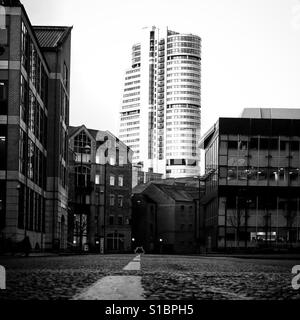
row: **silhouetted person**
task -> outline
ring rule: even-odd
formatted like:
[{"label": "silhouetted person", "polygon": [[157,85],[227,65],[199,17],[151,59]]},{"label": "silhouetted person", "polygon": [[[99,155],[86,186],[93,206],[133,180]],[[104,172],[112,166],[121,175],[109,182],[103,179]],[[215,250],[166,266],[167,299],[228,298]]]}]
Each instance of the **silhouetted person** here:
[{"label": "silhouetted person", "polygon": [[32,248],[31,245],[30,240],[28,236],[26,236],[23,241],[23,250],[25,254],[26,257],[28,257],[30,253]]}]

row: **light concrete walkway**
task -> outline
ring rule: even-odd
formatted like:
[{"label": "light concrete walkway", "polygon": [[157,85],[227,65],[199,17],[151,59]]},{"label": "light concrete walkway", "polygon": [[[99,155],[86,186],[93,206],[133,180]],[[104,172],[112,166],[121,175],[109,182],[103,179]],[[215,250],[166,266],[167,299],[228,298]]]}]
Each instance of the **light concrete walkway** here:
[{"label": "light concrete walkway", "polygon": [[[143,296],[144,291],[142,287],[141,280],[141,276],[108,276],[101,279],[85,290],[79,294],[75,295],[72,300],[145,300]],[[124,271],[139,271],[141,268],[141,257],[137,256],[128,265],[123,268]]]}]

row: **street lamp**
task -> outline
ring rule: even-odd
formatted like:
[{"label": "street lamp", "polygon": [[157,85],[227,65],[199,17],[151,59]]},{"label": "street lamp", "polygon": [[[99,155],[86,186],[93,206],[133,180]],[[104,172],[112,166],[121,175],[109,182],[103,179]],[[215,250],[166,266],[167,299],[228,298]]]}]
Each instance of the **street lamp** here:
[{"label": "street lamp", "polygon": [[[107,198],[107,159],[106,159],[108,156],[108,149],[107,147],[104,151],[105,162],[104,163],[104,192],[103,190],[104,196],[103,215],[103,227],[102,225],[103,231],[103,237],[100,238],[100,252],[104,254],[105,252],[105,247],[106,229],[105,231],[106,225],[106,214],[107,208],[106,210],[107,204],[106,206]],[[106,136],[102,139],[104,140],[98,140],[97,143],[97,153],[99,149],[102,145],[104,145],[108,140],[108,136]],[[101,240],[102,242],[103,240],[103,248],[102,245]],[[99,202],[100,200],[100,194],[99,196]]]},{"label": "street lamp", "polygon": [[80,148],[81,160],[80,164],[81,174],[80,189],[80,213],[79,217],[80,219],[79,226],[80,224],[79,231],[79,244],[80,252],[82,249],[83,235],[82,216],[83,197],[84,194],[83,191],[85,184],[83,172],[83,150],[86,155],[91,149],[92,148],[88,145],[85,146]]}]

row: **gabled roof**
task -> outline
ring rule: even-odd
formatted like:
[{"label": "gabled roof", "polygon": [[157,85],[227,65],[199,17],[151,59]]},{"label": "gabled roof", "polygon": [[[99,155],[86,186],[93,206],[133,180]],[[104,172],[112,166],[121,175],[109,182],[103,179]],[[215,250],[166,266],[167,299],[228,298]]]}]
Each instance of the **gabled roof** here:
[{"label": "gabled roof", "polygon": [[40,47],[43,48],[56,48],[62,44],[72,30],[72,27],[60,26],[33,26],[36,36],[39,42]]}]

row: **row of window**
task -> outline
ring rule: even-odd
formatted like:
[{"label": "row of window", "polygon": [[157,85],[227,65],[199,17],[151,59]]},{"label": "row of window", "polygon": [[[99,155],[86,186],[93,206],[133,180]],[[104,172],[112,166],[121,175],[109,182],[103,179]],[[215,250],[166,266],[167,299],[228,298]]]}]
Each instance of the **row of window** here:
[{"label": "row of window", "polygon": [[136,90],[140,89],[140,86],[137,86],[133,87],[124,89],[124,92]]},{"label": "row of window", "polygon": [[140,98],[135,98],[133,99],[123,100],[124,105],[125,104],[137,101],[140,101]]},{"label": "row of window", "polygon": [[175,49],[171,49],[167,51],[167,53],[168,55],[180,53],[181,54],[191,54],[195,55],[200,56],[200,50],[184,48],[179,48]]},{"label": "row of window", "polygon": [[127,127],[128,126],[140,124],[140,121],[135,121],[133,122],[123,123],[119,126],[123,127],[126,126]]},{"label": "row of window", "polygon": [[[120,208],[123,208],[124,204],[124,196],[120,195],[116,196],[115,194],[110,194],[110,206],[112,207],[116,205]],[[116,204],[116,200],[117,198],[117,202]]]},{"label": "row of window", "polygon": [[133,115],[135,116],[131,116],[121,117],[121,121],[126,121],[130,120],[139,119],[140,117],[140,115]]},{"label": "row of window", "polygon": [[174,85],[172,86],[167,86],[167,89],[181,89],[186,88],[200,90],[200,87],[199,86],[189,85]]},{"label": "row of window", "polygon": [[193,122],[179,121],[176,121],[172,122],[167,122],[167,126],[178,125],[186,125],[195,126],[199,126],[199,122]]},{"label": "row of window", "polygon": [[195,134],[167,134],[167,138],[178,137],[190,137],[195,138],[198,136]]},{"label": "row of window", "polygon": [[167,92],[167,94],[168,96],[173,95],[192,95],[199,96],[199,92],[191,91],[170,91],[172,92]]},{"label": "row of window", "polygon": [[[200,84],[200,79],[196,80],[187,78],[182,78],[184,79],[173,79],[167,80],[167,83],[171,83],[186,82],[195,83]],[[199,78],[199,75],[197,75],[197,78]]]},{"label": "row of window", "polygon": [[18,221],[18,228],[38,232],[45,232],[45,198],[40,195],[29,188],[21,184],[19,190],[18,188],[19,194],[19,198]]},{"label": "row of window", "polygon": [[168,39],[168,43],[178,41],[186,41],[199,42],[200,40],[200,38],[196,36],[182,36],[184,35],[176,36],[170,36],[169,34]]},{"label": "row of window", "polygon": [[185,143],[189,144],[193,143],[191,144],[195,144],[197,143],[196,140],[190,139],[192,140],[167,140],[167,144],[175,144],[179,143],[177,144]]},{"label": "row of window", "polygon": [[181,115],[173,115],[171,116],[167,116],[166,118],[167,120],[178,119],[192,119],[197,120],[201,118],[198,116]]},{"label": "row of window", "polygon": [[141,70],[138,68],[134,68],[136,69],[133,69],[126,71],[127,76],[129,74],[140,72],[139,71]]},{"label": "row of window", "polygon": [[290,141],[285,139],[279,138],[254,137],[247,140],[221,141],[220,146],[221,149],[237,150],[241,150],[241,151],[250,149],[253,150],[267,150],[282,151],[286,151],[290,149],[292,151],[299,151],[300,141]]},{"label": "row of window", "polygon": [[21,45],[21,62],[24,68],[27,72],[32,83],[35,87],[45,106],[46,105],[47,87],[48,80],[45,69],[38,54],[34,44],[31,40],[25,24],[22,21]]},{"label": "row of window", "polygon": [[41,151],[26,134],[22,129],[20,129],[19,148],[19,169],[22,174],[45,190],[46,187],[46,159],[45,155]]},{"label": "row of window", "polygon": [[194,146],[169,146],[165,149],[170,150],[182,150],[180,149],[187,150],[195,150],[198,148]]},{"label": "row of window", "polygon": [[136,80],[136,81],[127,82],[126,81],[125,86],[129,86],[137,84],[140,84],[141,81],[140,80]]},{"label": "row of window", "polygon": [[187,73],[183,72],[181,73],[169,73],[167,76],[168,78],[181,76],[192,77],[198,78],[200,82],[200,74],[198,73],[199,74],[193,73]]},{"label": "row of window", "polygon": [[120,129],[120,132],[125,132],[136,131],[140,129],[140,127],[134,127],[130,128]]},{"label": "row of window", "polygon": [[200,103],[200,98],[186,97],[174,97],[170,98],[167,98],[167,102],[174,101],[186,100],[187,101],[194,101]]},{"label": "row of window", "polygon": [[169,109],[167,110],[167,114],[172,114],[181,113],[185,114],[190,113],[199,115],[200,114],[200,110],[199,108],[191,109],[187,109],[183,108],[177,109],[173,108],[175,109]]},{"label": "row of window", "polygon": [[140,74],[136,74],[138,75],[128,76],[130,77],[125,77],[125,80],[129,80],[133,79],[140,78]]},{"label": "row of window", "polygon": [[180,66],[182,67],[169,67],[168,66],[167,71],[182,70],[190,70],[198,72],[200,72],[200,68],[192,67],[183,66],[185,67]]},{"label": "row of window", "polygon": [[273,168],[245,167],[220,167],[220,174],[219,172],[220,179],[224,178],[228,180],[228,181],[237,180],[243,181],[252,180],[265,181],[282,183],[294,182],[298,185],[300,182],[300,172],[299,168],[283,168],[277,169]]},{"label": "row of window", "polygon": [[193,152],[169,152],[165,154],[167,155],[165,156],[173,156],[171,157],[175,156],[173,157],[178,156],[185,156],[196,157],[197,155],[197,153]]},{"label": "row of window", "polygon": [[191,64],[199,66],[200,63],[198,59],[196,60],[198,61],[194,61],[189,59],[190,60],[176,59],[171,59],[173,60],[169,60],[167,63],[167,65],[182,64]]},{"label": "row of window", "polygon": [[25,123],[36,137],[41,143],[46,148],[47,134],[47,116],[45,110],[41,107],[33,93],[29,88],[28,83],[21,74],[20,99],[20,116],[21,120]]},{"label": "row of window", "polygon": [[8,85],[7,81],[3,80],[0,80],[0,115],[7,115],[8,109]]},{"label": "row of window", "polygon": [[133,96],[140,95],[140,94],[139,90],[138,92],[134,92],[127,94],[125,94],[124,93],[123,98],[125,98]]},{"label": "row of window", "polygon": [[135,103],[137,104],[132,104],[124,106],[122,106],[122,109],[125,109],[123,110],[127,109],[136,108],[140,107],[140,103]]}]

